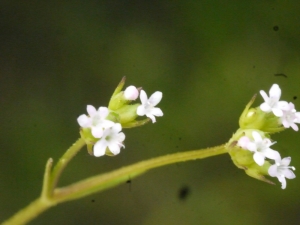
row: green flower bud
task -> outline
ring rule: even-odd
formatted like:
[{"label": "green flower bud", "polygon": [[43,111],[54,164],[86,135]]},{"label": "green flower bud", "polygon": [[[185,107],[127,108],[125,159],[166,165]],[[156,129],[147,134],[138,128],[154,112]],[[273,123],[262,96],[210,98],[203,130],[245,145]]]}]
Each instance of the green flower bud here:
[{"label": "green flower bud", "polygon": [[284,128],[279,122],[279,118],[277,117],[272,113],[267,113],[262,111],[259,107],[255,108],[250,108],[254,101],[255,101],[256,96],[255,94],[245,108],[241,116],[240,117],[239,122],[240,128],[245,129],[255,129],[260,130],[266,132],[273,133],[282,131]]},{"label": "green flower bud", "polygon": [[125,99],[124,97],[124,93],[125,92],[121,91],[125,83],[126,77],[123,77],[122,79],[115,90],[110,100],[108,107],[109,110],[116,110],[120,108],[129,102],[131,101]]},{"label": "green flower bud", "polygon": [[253,154],[251,151],[243,149],[240,147],[236,145],[238,141],[233,141],[235,142],[231,142],[231,144],[227,145],[227,148],[233,162],[238,168],[245,170],[245,173],[250,176],[256,179],[272,184],[275,184],[266,178],[265,175],[268,175],[268,170],[271,165],[267,160],[263,165],[264,166],[259,166],[253,159]]},{"label": "green flower bud", "polygon": [[80,133],[81,137],[84,139],[87,146],[88,152],[91,155],[93,155],[93,148],[94,144],[100,139],[93,137],[93,136],[91,132],[91,129],[89,128],[81,128]]}]

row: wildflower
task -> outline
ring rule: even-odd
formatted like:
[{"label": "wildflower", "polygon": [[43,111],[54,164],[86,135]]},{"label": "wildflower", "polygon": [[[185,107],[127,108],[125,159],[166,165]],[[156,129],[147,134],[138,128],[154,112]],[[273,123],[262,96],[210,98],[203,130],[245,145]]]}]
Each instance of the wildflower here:
[{"label": "wildflower", "polygon": [[100,107],[97,111],[94,106],[90,105],[87,105],[87,111],[89,115],[90,116],[88,116],[84,114],[78,117],[77,120],[79,124],[82,128],[91,128],[92,135],[96,138],[101,138],[103,134],[103,129],[105,129],[113,126],[114,122],[105,119],[109,115],[109,110],[105,107]]},{"label": "wildflower", "polygon": [[125,139],[125,134],[121,131],[122,129],[121,124],[117,123],[116,122],[113,126],[108,128],[103,131],[103,134],[100,140],[96,142],[94,146],[93,151],[94,156],[99,157],[105,155],[103,154],[112,155],[116,155],[120,153],[120,149],[121,147],[125,148],[125,147],[122,143]]},{"label": "wildflower", "polygon": [[288,104],[286,101],[279,101],[279,100],[281,96],[281,91],[280,87],[276,84],[273,84],[269,92],[270,97],[269,98],[265,92],[266,91],[261,90],[260,93],[263,98],[265,102],[260,105],[260,109],[265,112],[273,112],[275,116],[280,117],[283,115],[283,111],[282,110],[286,108]]},{"label": "wildflower", "polygon": [[140,98],[142,104],[137,108],[137,114],[140,116],[146,115],[147,117],[151,119],[154,124],[156,121],[155,115],[156,116],[163,116],[163,113],[161,109],[156,107],[155,106],[161,101],[162,97],[162,92],[157,91],[151,95],[149,99],[148,99],[147,95],[143,89],[142,91],[141,89]]},{"label": "wildflower", "polygon": [[277,177],[279,181],[282,185],[281,188],[284,189],[286,188],[286,179],[284,178],[293,179],[296,177],[292,170],[295,170],[295,167],[289,166],[289,165],[291,161],[291,157],[286,157],[282,159],[280,158],[275,161],[275,164],[270,166],[268,171],[269,175],[273,177]]},{"label": "wildflower", "polygon": [[289,103],[288,106],[287,110],[283,110],[283,115],[280,119],[281,122],[285,128],[293,127],[292,128],[293,130],[298,131],[298,126],[294,123],[300,123],[300,112],[296,112],[295,108],[293,103]]},{"label": "wildflower", "polygon": [[138,97],[139,93],[138,89],[134,86],[130,85],[132,86],[127,87],[124,92],[124,95],[125,99],[130,100],[136,100]]},{"label": "wildflower", "polygon": [[256,163],[260,166],[261,166],[265,163],[265,158],[276,160],[281,157],[280,156],[278,152],[270,148],[268,148],[276,142],[273,143],[267,138],[262,139],[261,135],[257,132],[253,130],[252,135],[252,136],[254,140],[252,141],[247,137],[241,137],[238,142],[239,146],[240,146],[244,149],[254,152],[253,158]]}]

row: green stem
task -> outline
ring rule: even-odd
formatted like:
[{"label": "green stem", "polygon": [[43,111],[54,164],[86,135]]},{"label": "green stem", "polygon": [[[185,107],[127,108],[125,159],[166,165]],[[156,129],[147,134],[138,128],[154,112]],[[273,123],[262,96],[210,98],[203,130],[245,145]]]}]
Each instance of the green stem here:
[{"label": "green stem", "polygon": [[65,153],[59,160],[57,164],[55,166],[51,175],[50,184],[51,185],[49,189],[49,191],[52,192],[47,194],[51,195],[57,184],[60,176],[62,172],[66,166],[70,161],[79,151],[85,144],[85,142],[83,138],[79,138]]},{"label": "green stem", "polygon": [[83,197],[91,194],[97,192],[113,187],[137,176],[151,169],[174,163],[182,162],[190,160],[201,159],[225,153],[228,153],[224,145],[214,147],[202,150],[196,150],[178,153],[167,155],[144,161],[125,167],[118,169],[114,171],[92,177],[78,182],[63,188],[59,188],[55,190],[53,198],[60,202],[71,200]]},{"label": "green stem", "polygon": [[48,200],[41,197],[40,197],[18,212],[12,217],[3,223],[2,225],[20,225],[25,224],[30,221],[49,208],[55,204],[50,201],[48,201]]},{"label": "green stem", "polygon": [[[182,162],[190,160],[201,159],[225,153],[228,153],[224,145],[214,147],[202,150],[198,150],[176,153],[147,160],[100,175],[95,176],[62,188],[56,188],[53,193],[53,195],[48,195],[47,190],[44,186],[41,197],[36,200],[3,223],[2,225],[21,225],[26,223],[33,219],[47,209],[59,203],[83,197],[115,186],[124,183],[126,180],[131,179],[151,169],[174,163]],[[79,139],[64,155],[59,161],[52,174],[52,185],[56,183],[60,174],[70,160],[80,149],[84,144],[84,140]],[[52,163],[52,159],[49,159],[46,165],[46,169],[44,177],[44,185],[48,185],[49,173]]]}]

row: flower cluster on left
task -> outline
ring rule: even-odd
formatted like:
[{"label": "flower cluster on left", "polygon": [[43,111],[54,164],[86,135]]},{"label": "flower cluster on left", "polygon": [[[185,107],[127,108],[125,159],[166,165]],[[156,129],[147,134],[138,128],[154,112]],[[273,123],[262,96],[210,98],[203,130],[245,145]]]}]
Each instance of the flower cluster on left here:
[{"label": "flower cluster on left", "polygon": [[[105,155],[113,156],[119,154],[122,147],[125,148],[124,142],[125,138],[125,134],[122,132],[122,128],[131,128],[143,125],[151,120],[154,124],[156,121],[156,117],[164,116],[162,110],[155,106],[162,100],[162,92],[157,91],[148,98],[146,92],[140,88],[136,88],[135,86],[129,86],[123,92],[122,89],[125,83],[125,76],[115,90],[107,107],[99,107],[98,110],[92,105],[87,105],[87,111],[88,115],[83,114],[76,119],[81,127],[80,132],[81,136],[85,141],[87,145],[88,151],[91,155],[98,157]],[[136,100],[140,96],[141,103],[132,104],[132,101]],[[145,116],[149,117],[141,120],[137,120],[137,116]]]}]

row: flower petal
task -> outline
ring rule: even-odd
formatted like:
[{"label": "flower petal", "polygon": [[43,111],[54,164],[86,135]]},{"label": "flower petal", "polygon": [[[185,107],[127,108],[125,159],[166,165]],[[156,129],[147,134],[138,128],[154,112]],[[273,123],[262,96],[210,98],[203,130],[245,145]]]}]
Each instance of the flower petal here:
[{"label": "flower petal", "polygon": [[162,97],[162,92],[158,91],[156,91],[156,92],[152,94],[148,101],[149,101],[149,103],[153,106],[155,106],[161,101]]},{"label": "flower petal", "polygon": [[83,114],[84,115],[79,116],[77,119],[78,124],[82,127],[85,128],[90,126],[91,122],[90,118]]},{"label": "flower petal", "polygon": [[99,157],[105,155],[106,147],[107,147],[106,142],[105,140],[101,139],[94,145],[93,152],[94,156]]}]

